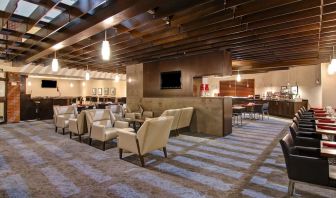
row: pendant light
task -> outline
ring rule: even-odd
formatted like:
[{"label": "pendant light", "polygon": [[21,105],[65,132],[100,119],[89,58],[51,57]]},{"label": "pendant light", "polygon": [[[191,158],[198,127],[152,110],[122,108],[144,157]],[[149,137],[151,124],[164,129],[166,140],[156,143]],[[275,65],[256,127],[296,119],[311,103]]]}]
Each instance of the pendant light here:
[{"label": "pendant light", "polygon": [[86,81],[90,80],[90,74],[88,69],[88,65],[87,64],[87,69],[85,73],[85,79]]},{"label": "pendant light", "polygon": [[328,66],[328,74],[331,75],[335,74],[336,72],[336,58],[334,56],[334,45],[333,48],[333,52],[331,62]]},{"label": "pendant light", "polygon": [[237,83],[238,82],[241,82],[241,77],[238,69],[238,74],[236,78]]},{"label": "pendant light", "polygon": [[110,59],[110,45],[108,40],[107,42],[106,29],[105,31],[105,39],[102,44],[102,52],[101,50],[102,55],[102,59],[105,61],[111,60]]},{"label": "pendant light", "polygon": [[59,63],[57,58],[56,57],[56,50],[54,54],[54,59],[52,61],[52,72],[58,72],[59,68]]}]

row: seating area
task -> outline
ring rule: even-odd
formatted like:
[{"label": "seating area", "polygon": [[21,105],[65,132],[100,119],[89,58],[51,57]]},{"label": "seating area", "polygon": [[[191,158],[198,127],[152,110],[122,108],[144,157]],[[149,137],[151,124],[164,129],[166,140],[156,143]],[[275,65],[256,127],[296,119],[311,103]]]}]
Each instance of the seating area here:
[{"label": "seating area", "polygon": [[336,198],[336,58],[335,54],[336,38],[336,0],[104,0],[0,0],[0,128],[0,198],[60,198],[106,197],[127,198],[249,198],[301,197],[308,198]]},{"label": "seating area", "polygon": [[295,183],[306,183],[325,187],[326,188],[336,188],[336,164],[334,159],[336,158],[336,144],[335,139],[336,131],[335,122],[328,117],[335,113],[334,109],[330,107],[325,108],[312,108],[307,110],[303,106],[295,115],[293,122],[290,126],[290,132],[284,137],[280,141],[286,164],[287,172],[289,180],[288,187],[288,195],[293,197],[295,190]]}]

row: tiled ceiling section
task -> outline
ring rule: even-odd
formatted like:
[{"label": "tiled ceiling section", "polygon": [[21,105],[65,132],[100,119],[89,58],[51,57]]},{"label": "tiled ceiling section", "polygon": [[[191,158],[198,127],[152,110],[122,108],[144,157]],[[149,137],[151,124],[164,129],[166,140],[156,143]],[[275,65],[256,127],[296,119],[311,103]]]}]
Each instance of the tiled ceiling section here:
[{"label": "tiled ceiling section", "polygon": [[[138,1],[130,0],[116,1],[94,0],[0,0],[0,21],[2,25],[0,33],[0,58],[10,61],[19,61],[49,64],[56,48],[62,66],[72,68],[84,68],[88,63],[92,69],[110,72],[117,69],[122,72],[126,64],[154,61],[222,50],[230,50],[234,61],[234,69],[262,71],[287,67],[293,65],[309,65],[327,61],[332,54],[332,48],[336,43],[336,0],[204,0],[164,0],[160,1],[150,0],[142,0]],[[112,25],[108,25],[106,34],[111,46],[111,60],[107,62],[101,60],[101,44],[105,36],[104,28],[95,26],[104,20],[107,24],[112,16],[115,20]]]}]

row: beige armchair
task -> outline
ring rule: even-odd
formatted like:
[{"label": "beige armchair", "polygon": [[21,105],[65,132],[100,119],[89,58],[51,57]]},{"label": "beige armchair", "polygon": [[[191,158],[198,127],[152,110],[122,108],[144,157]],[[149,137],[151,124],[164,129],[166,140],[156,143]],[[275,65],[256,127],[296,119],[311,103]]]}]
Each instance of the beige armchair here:
[{"label": "beige armchair", "polygon": [[54,106],[55,124],[56,125],[55,132],[57,132],[58,128],[62,128],[63,134],[64,136],[65,132],[65,128],[68,128],[69,126],[69,119],[76,118],[77,111],[76,110],[75,106],[70,105],[68,106]]},{"label": "beige armchair", "polygon": [[69,123],[70,139],[72,138],[72,134],[80,136],[79,137],[79,142],[81,142],[81,136],[89,131],[87,130],[86,117],[85,112],[84,110],[78,115],[77,119],[74,118],[70,119],[69,118]]},{"label": "beige armchair", "polygon": [[167,157],[166,147],[174,117],[170,116],[163,116],[156,118],[150,119],[145,121],[137,133],[133,133],[125,130],[118,131],[118,140],[119,156],[121,160],[123,151],[123,150],[138,154],[142,166],[144,166],[144,160],[143,156],[147,153],[159,149],[163,149],[164,156]]},{"label": "beige armchair", "polygon": [[170,110],[165,110],[161,115],[160,117],[165,116],[172,116],[174,117],[173,122],[171,128],[172,131],[176,131],[176,133],[178,128],[178,124],[181,114],[181,109],[168,109]]},{"label": "beige armchair", "polygon": [[180,117],[177,125],[177,129],[180,129],[190,127],[190,125],[194,109],[193,107],[188,107],[186,108],[182,108],[181,111]]},{"label": "beige armchair", "polygon": [[134,132],[134,129],[127,127],[129,126],[128,122],[116,121],[116,120],[111,110],[107,109],[96,109],[92,110],[87,110],[86,112],[87,126],[89,133],[90,140],[89,141],[90,146],[92,143],[92,139],[97,140],[103,142],[103,150],[105,150],[105,142],[112,139],[116,138],[118,130],[122,129],[130,132]]}]

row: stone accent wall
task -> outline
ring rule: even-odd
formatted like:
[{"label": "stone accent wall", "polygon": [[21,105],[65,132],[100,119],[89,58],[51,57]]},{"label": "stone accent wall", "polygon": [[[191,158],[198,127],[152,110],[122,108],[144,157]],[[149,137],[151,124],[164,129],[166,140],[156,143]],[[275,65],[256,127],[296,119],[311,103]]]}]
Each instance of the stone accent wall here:
[{"label": "stone accent wall", "polygon": [[127,104],[129,108],[133,111],[137,111],[139,107],[138,106],[143,96],[143,64],[138,64],[134,65],[130,65],[126,67],[127,79]]},{"label": "stone accent wall", "polygon": [[7,86],[7,123],[12,123],[19,122],[20,120],[20,75],[17,73],[8,73],[7,75],[8,79]]}]

